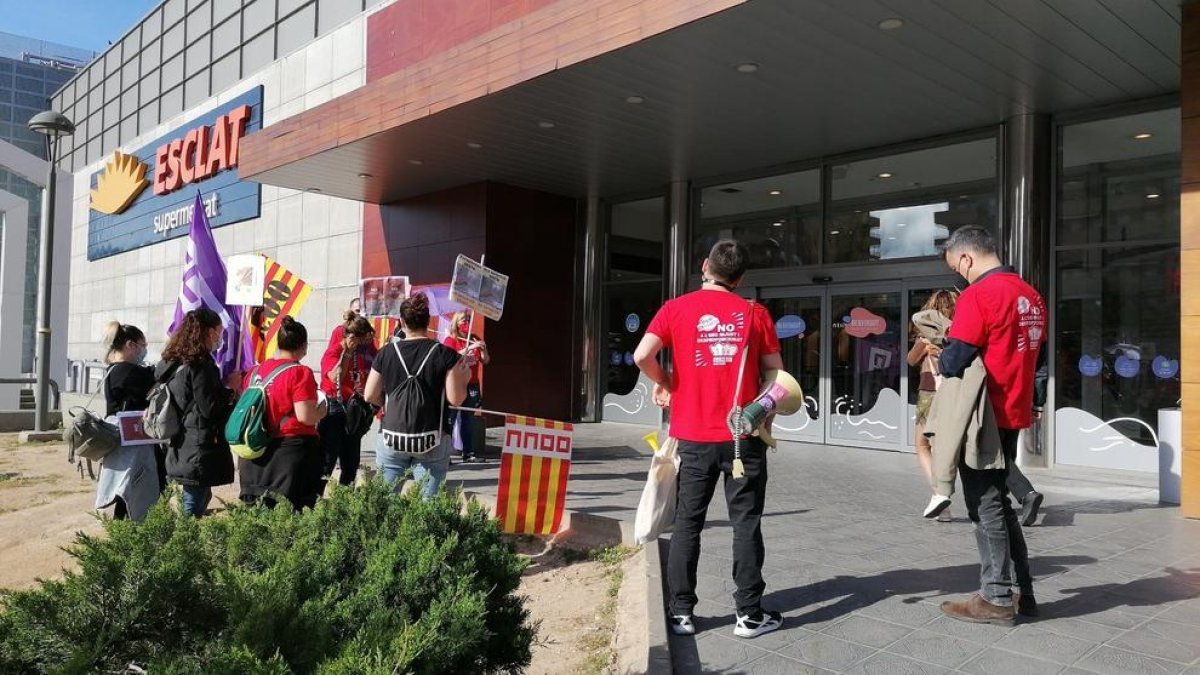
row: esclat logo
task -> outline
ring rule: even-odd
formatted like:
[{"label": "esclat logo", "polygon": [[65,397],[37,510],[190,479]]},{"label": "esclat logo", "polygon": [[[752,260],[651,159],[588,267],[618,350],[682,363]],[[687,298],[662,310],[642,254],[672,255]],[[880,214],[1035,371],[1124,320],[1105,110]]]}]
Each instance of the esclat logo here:
[{"label": "esclat logo", "polygon": [[135,157],[123,153],[117,150],[106,164],[104,171],[97,178],[97,187],[90,192],[91,198],[90,207],[98,212],[108,214],[118,214],[126,210],[129,206],[150,183],[145,177],[147,166]]}]

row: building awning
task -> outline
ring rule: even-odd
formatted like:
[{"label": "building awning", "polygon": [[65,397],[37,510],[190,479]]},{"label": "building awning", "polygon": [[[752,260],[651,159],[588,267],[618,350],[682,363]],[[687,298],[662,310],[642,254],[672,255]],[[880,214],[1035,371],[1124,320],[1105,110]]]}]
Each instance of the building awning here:
[{"label": "building awning", "polygon": [[241,176],[268,184],[381,203],[486,179],[568,195],[615,195],[646,190],[680,178],[702,178],[993,125],[1015,114],[1080,109],[1177,92],[1180,84],[1179,6],[1167,0],[1132,3],[1013,3],[898,1],[887,4],[833,0],[607,0],[559,0],[532,14],[386,76],[330,102],[271,125],[243,140]]}]

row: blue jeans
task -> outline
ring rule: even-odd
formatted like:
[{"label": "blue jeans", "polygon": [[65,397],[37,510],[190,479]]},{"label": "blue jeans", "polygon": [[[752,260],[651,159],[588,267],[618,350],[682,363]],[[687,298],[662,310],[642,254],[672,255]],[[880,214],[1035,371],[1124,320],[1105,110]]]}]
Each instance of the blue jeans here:
[{"label": "blue jeans", "polygon": [[183,485],[181,497],[182,506],[185,513],[197,517],[203,516],[212,497],[211,487],[207,486],[193,485]]},{"label": "blue jeans", "polygon": [[418,481],[428,478],[421,488],[422,499],[431,500],[445,480],[449,467],[452,441],[449,434],[444,434],[438,446],[426,453],[420,454],[397,452],[386,446],[381,433],[377,438],[375,450],[377,466],[386,481],[393,482],[395,491],[399,492],[410,471],[412,479]]}]

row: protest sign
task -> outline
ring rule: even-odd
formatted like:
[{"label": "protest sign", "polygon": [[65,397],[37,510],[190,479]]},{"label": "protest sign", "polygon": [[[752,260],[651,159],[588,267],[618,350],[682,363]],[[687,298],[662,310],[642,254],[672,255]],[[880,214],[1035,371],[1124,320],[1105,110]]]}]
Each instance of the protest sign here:
[{"label": "protest sign", "polygon": [[360,307],[363,315],[369,317],[399,317],[402,302],[410,296],[410,287],[409,276],[389,276],[365,278],[360,281]]},{"label": "protest sign", "polygon": [[498,320],[502,317],[509,276],[498,273],[463,255],[459,255],[456,261],[450,292],[450,299],[466,306],[489,319]]},{"label": "protest sign", "polygon": [[144,429],[143,422],[143,411],[128,411],[126,412],[117,412],[116,417],[121,439],[121,445],[126,446],[151,445],[162,443],[162,441],[149,436]]},{"label": "protest sign", "polygon": [[564,510],[573,446],[573,424],[530,417],[508,415],[506,419],[498,495],[495,513],[503,531],[508,533],[553,534],[559,530]]},{"label": "protest sign", "polygon": [[264,294],[266,283],[266,260],[263,256],[256,254],[230,256],[227,260],[226,304],[230,305],[251,306],[259,306],[263,304]]}]

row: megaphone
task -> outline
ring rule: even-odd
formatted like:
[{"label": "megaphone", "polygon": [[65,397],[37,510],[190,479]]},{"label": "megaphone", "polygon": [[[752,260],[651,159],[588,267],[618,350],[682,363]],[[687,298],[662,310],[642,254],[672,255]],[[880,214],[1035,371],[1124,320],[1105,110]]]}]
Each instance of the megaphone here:
[{"label": "megaphone", "polygon": [[776,442],[767,428],[762,426],[767,417],[773,413],[780,415],[789,415],[798,412],[803,404],[803,394],[799,383],[788,372],[781,370],[771,370],[764,373],[762,387],[758,396],[741,410],[740,419],[731,420],[731,426],[742,435],[750,435],[756,433],[769,447],[776,447]]}]

